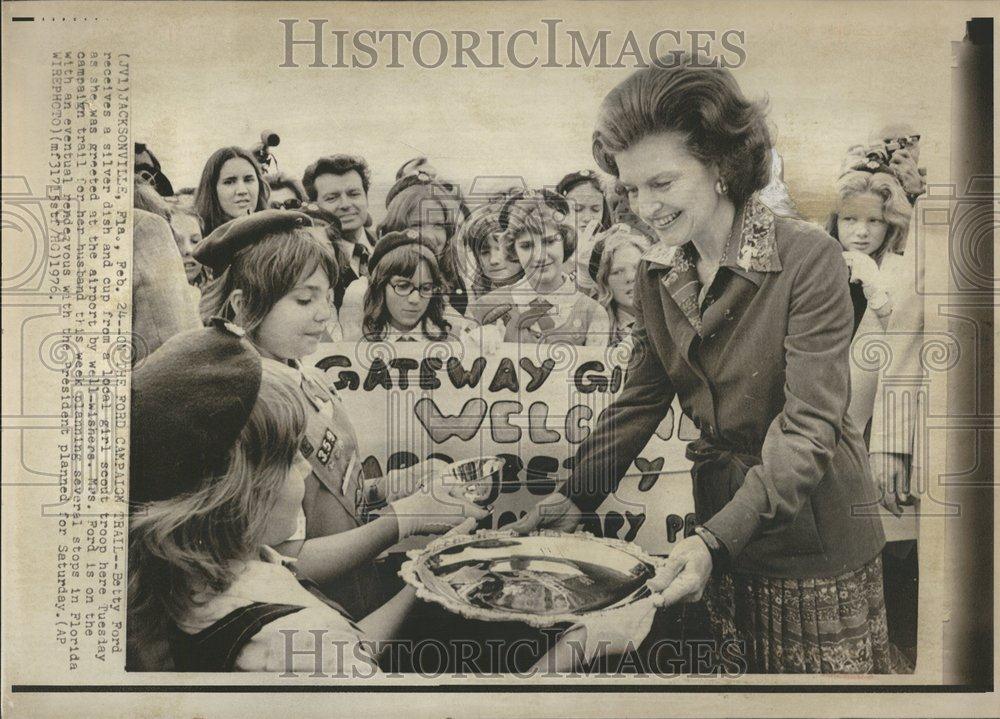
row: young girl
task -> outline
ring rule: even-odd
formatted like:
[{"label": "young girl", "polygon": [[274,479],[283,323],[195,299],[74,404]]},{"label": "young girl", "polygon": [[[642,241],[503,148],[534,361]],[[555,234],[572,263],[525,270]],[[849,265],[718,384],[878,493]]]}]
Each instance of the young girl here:
[{"label": "young girl", "polygon": [[[243,327],[266,363],[294,378],[307,404],[307,426],[303,452],[311,465],[298,532],[276,549],[298,558],[299,566],[354,616],[364,616],[381,602],[374,558],[398,540],[391,522],[365,522],[374,507],[413,493],[437,465],[432,463],[387,477],[367,481],[363,476],[356,435],[339,397],[318,369],[301,367],[300,360],[315,351],[332,315],[331,284],[338,270],[331,246],[315,236],[309,216],[290,210],[266,210],[223,226],[201,243],[195,257],[217,274],[202,296],[202,317],[221,316]],[[468,505],[468,511],[482,516],[481,509]]]},{"label": "young girl", "polygon": [[891,269],[897,261],[893,258],[905,243],[911,209],[902,187],[890,172],[872,172],[853,170],[843,174],[837,182],[838,205],[827,222],[827,231],[841,242],[844,249],[844,258],[851,272],[852,294],[855,310],[855,335],[868,312],[882,329],[886,329],[894,304],[885,285],[887,277],[880,270],[886,258],[890,258],[886,269]]},{"label": "young girl", "polygon": [[198,295],[200,299],[200,289],[209,279],[206,270],[193,257],[194,250],[203,237],[200,218],[194,210],[180,207],[176,207],[171,210],[169,221],[184,263],[186,277],[190,285],[199,289]]},{"label": "young girl", "polygon": [[474,299],[481,297],[496,289],[515,283],[524,276],[520,264],[508,257],[500,241],[501,229],[499,221],[504,201],[488,203],[476,209],[463,224],[456,242],[471,254],[474,265],[474,271],[470,289]]},{"label": "young girl", "polygon": [[616,224],[598,238],[603,248],[596,278],[598,291],[597,300],[607,311],[611,327],[609,335],[609,346],[616,346],[628,336],[635,321],[633,303],[635,276],[640,258],[651,245],[648,238],[624,224]]},{"label": "young girl", "polygon": [[464,276],[462,259],[455,242],[455,238],[463,217],[461,206],[454,193],[421,171],[414,175],[405,176],[391,188],[387,197],[387,214],[378,229],[379,237],[391,232],[400,232],[410,229],[418,231],[423,241],[434,252],[443,276],[443,291],[450,307],[460,315],[465,315],[469,300]]},{"label": "young girl", "polygon": [[899,513],[898,499],[906,503],[906,492],[897,492],[895,477],[907,477],[912,453],[914,412],[912,404],[886,409],[886,403],[899,404],[908,393],[901,387],[885,396],[882,375],[887,371],[899,376],[920,376],[919,345],[923,327],[922,303],[916,292],[915,267],[901,253],[907,236],[912,208],[901,185],[893,175],[885,172],[848,171],[837,180],[838,205],[829,222],[828,231],[842,243],[851,269],[852,280],[860,283],[868,297],[867,308],[856,309],[857,327],[851,350],[852,358],[866,357],[865,345],[874,342],[891,345],[890,366],[871,369],[858,360],[851,363],[851,415],[859,427],[865,427],[876,481],[884,482],[884,504],[894,513]]},{"label": "young girl", "polygon": [[208,235],[221,225],[230,220],[268,207],[269,189],[258,163],[251,153],[242,148],[233,146],[219,149],[210,156],[203,170],[195,195],[195,207],[202,220],[204,234]]},{"label": "young girl", "polygon": [[501,211],[500,220],[502,244],[509,260],[518,262],[525,276],[519,283],[495,290],[476,300],[469,314],[483,325],[501,321],[505,328],[504,341],[509,342],[542,343],[564,342],[577,345],[606,346],[610,329],[607,313],[598,303],[578,290],[563,271],[563,263],[572,256],[575,246],[575,232],[562,221],[567,209],[565,200],[554,193],[543,191],[529,191],[510,198]]},{"label": "young girl", "polygon": [[610,224],[610,211],[597,172],[586,169],[570,173],[561,179],[556,188],[556,192],[567,200],[569,210],[566,221],[579,235],[593,221],[597,222],[598,231],[606,230]]},{"label": "young girl", "polygon": [[[898,162],[880,172],[848,171],[837,180],[838,203],[827,230],[841,241],[853,275],[861,283],[869,300],[856,306],[856,331],[851,348],[851,398],[848,412],[855,424],[864,429],[873,478],[884,507],[898,517],[904,506],[916,503],[920,473],[920,441],[916,426],[923,401],[921,355],[923,336],[923,300],[916,290],[919,271],[911,256],[902,254],[913,210],[903,182],[908,176],[897,172]],[[915,662],[916,655],[916,625],[915,602],[918,572],[916,542],[889,542],[882,553],[887,578],[891,572],[894,580],[886,582],[887,618],[891,640]],[[865,359],[875,356],[887,359],[876,367]],[[914,161],[911,176],[917,175]]]},{"label": "young girl", "polygon": [[596,236],[611,225],[611,212],[597,173],[590,168],[570,173],[563,177],[556,187],[556,193],[564,197],[567,202],[568,212],[564,221],[575,230],[577,240],[575,257],[565,263],[564,270],[577,283],[577,288],[592,297],[596,298],[597,290],[592,273],[588,272],[595,250]]},{"label": "young girl", "polygon": [[[314,672],[318,657],[286,653],[286,631],[298,632],[305,638],[320,629],[326,650],[319,655],[325,673],[350,677],[352,670],[369,677],[376,668],[376,649],[366,641],[392,637],[415,600],[408,588],[356,624],[344,609],[322,595],[311,582],[297,576],[294,564],[270,548],[285,541],[295,530],[311,465],[302,455],[307,436],[307,408],[295,377],[263,361],[236,326],[218,321],[212,326],[175,336],[133,373],[132,438],[130,497],[134,507],[130,528],[128,602],[129,668],[133,670]],[[404,527],[415,506],[411,497],[398,502],[381,521]],[[163,650],[165,637],[172,663]],[[442,517],[442,525],[455,523]]]},{"label": "young girl", "polygon": [[394,341],[439,341],[456,336],[458,328],[445,318],[446,302],[442,291],[444,280],[434,253],[424,242],[420,234],[413,229],[402,232],[394,232],[383,235],[375,247],[370,263],[370,282],[365,293],[362,335],[366,341],[380,341],[388,339]]}]

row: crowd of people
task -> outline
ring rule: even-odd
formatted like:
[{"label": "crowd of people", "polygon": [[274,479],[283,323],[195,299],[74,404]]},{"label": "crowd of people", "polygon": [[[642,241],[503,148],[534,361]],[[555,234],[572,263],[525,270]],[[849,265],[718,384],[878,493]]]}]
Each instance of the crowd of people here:
[{"label": "crowd of people", "polygon": [[[699,527],[675,548],[656,579],[653,603],[615,621],[572,626],[563,633],[614,652],[648,635],[655,606],[703,600],[717,632],[740,639],[749,671],[890,672],[912,666],[915,635],[890,643],[882,562],[906,562],[899,576],[915,580],[915,547],[886,548],[877,513],[853,513],[854,506],[885,507],[896,514],[913,500],[914,408],[894,405],[878,370],[849,360],[873,336],[894,344],[901,362],[915,362],[922,323],[912,267],[903,257],[913,205],[924,189],[917,135],[907,128],[887,128],[848,152],[843,168],[830,168],[838,192],[825,229],[766,199],[773,153],[762,107],[745,99],[729,70],[681,66],[642,69],[607,95],[594,138],[595,169],[571,171],[546,189],[512,189],[469,199],[424,156],[402,163],[381,209],[370,206],[372,174],[365,158],[344,153],[319,157],[298,177],[263,169],[258,151],[227,145],[208,157],[196,189],[175,191],[148,145],[136,145],[131,502],[137,507],[130,534],[130,667],[284,671],[290,661],[280,629],[325,629],[358,647],[345,665],[343,654],[328,654],[329,670],[380,666],[378,640],[398,635],[417,600],[409,588],[387,590],[374,560],[405,536],[469,530],[486,510],[449,494],[434,460],[381,477],[365,477],[352,423],[320,372],[301,363],[322,341],[465,343],[482,353],[500,343],[627,347],[633,352],[623,392],[579,450],[570,481],[514,527],[570,529],[612,491],[677,396],[703,436],[689,447]],[[791,602],[812,609],[777,630],[762,619]],[[543,661],[566,668],[582,658],[557,644]]]}]

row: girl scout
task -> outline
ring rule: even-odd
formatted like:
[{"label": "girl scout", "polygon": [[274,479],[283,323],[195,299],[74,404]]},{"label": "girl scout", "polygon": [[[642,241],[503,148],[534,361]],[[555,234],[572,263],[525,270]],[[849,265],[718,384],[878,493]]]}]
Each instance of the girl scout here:
[{"label": "girl scout", "polygon": [[[339,398],[318,369],[301,367],[300,360],[314,351],[332,314],[331,286],[339,272],[330,245],[313,234],[311,218],[295,211],[267,210],[223,225],[198,246],[197,259],[212,269],[216,278],[205,290],[201,307],[203,319],[221,315],[244,328],[266,364],[296,382],[307,405],[307,425],[301,451],[311,466],[296,532],[275,549],[298,558],[298,566],[354,616],[365,616],[383,601],[373,559],[406,535],[421,533],[438,533],[458,524],[467,516],[485,517],[486,511],[466,502],[449,498],[444,490],[417,491],[434,470],[434,463],[394,476],[365,480],[355,432]],[[373,509],[406,498],[407,514],[374,516]]]}]

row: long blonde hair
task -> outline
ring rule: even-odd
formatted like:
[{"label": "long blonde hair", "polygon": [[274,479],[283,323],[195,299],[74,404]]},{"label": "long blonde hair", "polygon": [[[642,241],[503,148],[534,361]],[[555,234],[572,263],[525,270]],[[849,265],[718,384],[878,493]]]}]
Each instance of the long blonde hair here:
[{"label": "long blonde hair", "polygon": [[[881,198],[884,218],[889,228],[882,246],[872,255],[872,259],[880,263],[882,258],[890,253],[901,253],[905,248],[912,208],[901,185],[893,175],[881,172],[847,171],[835,183],[838,195],[838,204],[849,197],[865,194],[871,194]],[[828,220],[826,229],[831,236],[839,240],[837,228],[838,213],[835,209]]]},{"label": "long blonde hair", "polygon": [[603,247],[598,268],[595,279],[597,290],[597,300],[607,311],[611,325],[611,330],[609,334],[609,343],[614,344],[618,329],[617,304],[614,300],[609,284],[609,278],[615,253],[624,247],[631,246],[639,250],[640,256],[648,250],[652,243],[646,236],[628,225],[619,222],[597,237],[596,242],[603,242]]},{"label": "long blonde hair", "polygon": [[194,605],[193,593],[199,589],[222,592],[232,584],[237,562],[253,557],[263,543],[268,518],[277,503],[305,429],[306,416],[301,393],[291,376],[265,364],[259,394],[248,421],[230,452],[228,470],[221,476],[206,475],[197,491],[139,507],[133,514],[130,527],[128,601],[130,641],[161,638],[169,620],[177,621]]}]

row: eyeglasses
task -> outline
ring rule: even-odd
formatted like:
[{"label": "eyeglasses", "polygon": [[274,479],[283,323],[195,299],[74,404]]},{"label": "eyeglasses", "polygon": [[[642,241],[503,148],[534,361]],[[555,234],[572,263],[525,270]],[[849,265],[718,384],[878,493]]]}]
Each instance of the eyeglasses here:
[{"label": "eyeglasses", "polygon": [[410,296],[416,289],[421,297],[427,299],[432,297],[440,291],[439,287],[432,283],[425,283],[418,286],[411,282],[406,280],[391,281],[389,285],[398,296],[405,298]]},{"label": "eyeglasses", "polygon": [[299,199],[295,198],[291,198],[284,201],[272,201],[270,204],[270,209],[276,209],[295,210],[300,209],[303,205]]}]

